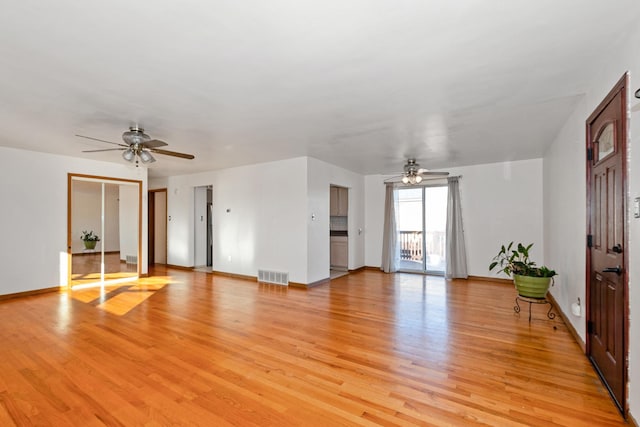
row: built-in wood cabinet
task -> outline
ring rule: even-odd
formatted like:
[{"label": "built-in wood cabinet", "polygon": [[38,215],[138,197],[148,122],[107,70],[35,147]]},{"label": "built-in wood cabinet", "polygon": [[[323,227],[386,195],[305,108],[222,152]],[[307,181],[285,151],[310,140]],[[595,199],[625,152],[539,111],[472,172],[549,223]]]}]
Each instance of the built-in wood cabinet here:
[{"label": "built-in wood cabinet", "polygon": [[330,239],[330,261],[331,267],[335,267],[344,269],[348,269],[348,238],[345,236],[332,236]]},{"label": "built-in wood cabinet", "polygon": [[348,216],[348,190],[347,188],[331,186],[330,189],[330,216]]}]

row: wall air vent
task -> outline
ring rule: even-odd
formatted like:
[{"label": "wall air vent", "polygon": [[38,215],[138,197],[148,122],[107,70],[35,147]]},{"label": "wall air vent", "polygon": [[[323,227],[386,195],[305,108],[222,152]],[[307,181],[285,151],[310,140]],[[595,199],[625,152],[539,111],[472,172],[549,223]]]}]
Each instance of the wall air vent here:
[{"label": "wall air vent", "polygon": [[288,286],[289,281],[288,276],[288,272],[281,272],[265,270],[260,269],[258,272],[258,282],[261,282]]},{"label": "wall air vent", "polygon": [[137,256],[135,255],[126,255],[126,264],[137,264]]}]

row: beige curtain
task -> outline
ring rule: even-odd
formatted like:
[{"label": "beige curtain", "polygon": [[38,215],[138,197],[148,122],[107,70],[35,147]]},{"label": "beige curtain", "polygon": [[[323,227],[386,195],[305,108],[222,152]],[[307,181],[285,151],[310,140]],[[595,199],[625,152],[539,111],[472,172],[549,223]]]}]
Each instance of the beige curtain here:
[{"label": "beige curtain", "polygon": [[384,224],[383,236],[382,259],[381,269],[387,273],[398,271],[397,231],[396,218],[396,210],[397,192],[392,185],[387,184],[386,187]]},{"label": "beige curtain", "polygon": [[448,195],[447,212],[446,235],[446,265],[445,278],[468,278],[467,267],[466,251],[459,190],[459,177],[448,177]]}]

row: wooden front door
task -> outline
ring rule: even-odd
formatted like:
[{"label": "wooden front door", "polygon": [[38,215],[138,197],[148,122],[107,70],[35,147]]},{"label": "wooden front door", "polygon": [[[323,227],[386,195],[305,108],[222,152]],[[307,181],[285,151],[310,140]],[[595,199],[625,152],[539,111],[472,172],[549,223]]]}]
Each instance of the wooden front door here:
[{"label": "wooden front door", "polygon": [[625,224],[626,162],[627,117],[626,112],[626,85],[627,79],[626,74],[587,120],[587,172],[588,188],[587,289],[587,354],[620,410],[624,413],[625,407],[627,336],[627,268],[628,262]]}]

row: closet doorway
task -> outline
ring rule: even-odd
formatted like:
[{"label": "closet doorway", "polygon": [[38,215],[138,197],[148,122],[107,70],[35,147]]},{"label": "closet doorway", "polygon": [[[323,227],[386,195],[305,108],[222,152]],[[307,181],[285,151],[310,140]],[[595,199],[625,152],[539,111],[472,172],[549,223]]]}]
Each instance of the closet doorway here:
[{"label": "closet doorway", "polygon": [[162,189],[148,190],[148,265],[161,264],[167,264],[167,188]]},{"label": "closet doorway", "polygon": [[213,232],[214,234],[213,224],[214,220],[213,215],[213,186],[210,185],[206,186],[194,187],[194,270],[202,272],[213,272]]},{"label": "closet doorway", "polygon": [[[141,201],[142,181],[126,180],[86,175],[68,174],[68,215],[67,240],[69,266],[68,285],[71,288],[82,286],[94,286],[134,280],[140,276],[141,242]],[[85,244],[81,237],[89,233],[98,238],[94,246]]]}]

